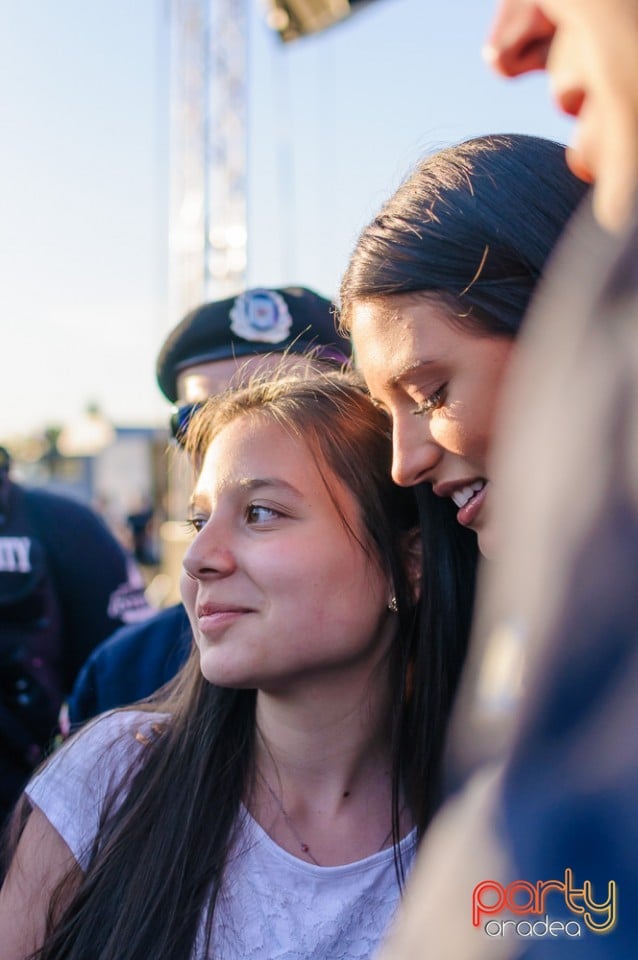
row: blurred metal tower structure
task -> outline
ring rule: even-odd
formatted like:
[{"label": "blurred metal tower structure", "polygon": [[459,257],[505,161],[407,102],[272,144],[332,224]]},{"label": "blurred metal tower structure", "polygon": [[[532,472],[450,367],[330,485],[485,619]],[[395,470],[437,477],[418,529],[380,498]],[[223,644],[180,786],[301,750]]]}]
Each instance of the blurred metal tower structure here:
[{"label": "blurred metal tower structure", "polygon": [[171,316],[174,323],[188,310],[206,300],[230,296],[245,286],[247,259],[247,94],[248,0],[169,0],[171,61],[170,80],[171,99],[169,253],[169,295]]}]

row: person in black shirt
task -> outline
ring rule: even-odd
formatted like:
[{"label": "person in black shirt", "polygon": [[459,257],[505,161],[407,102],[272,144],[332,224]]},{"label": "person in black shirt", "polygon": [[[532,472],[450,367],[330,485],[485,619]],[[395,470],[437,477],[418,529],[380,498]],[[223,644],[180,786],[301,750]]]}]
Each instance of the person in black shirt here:
[{"label": "person in black shirt", "polygon": [[10,459],[7,451],[0,447],[0,821],[4,821],[34,767],[39,763],[56,732],[59,711],[89,653],[119,626],[148,616],[151,611],[145,601],[141,576],[101,519],[82,503],[39,489],[26,489],[10,478]]}]

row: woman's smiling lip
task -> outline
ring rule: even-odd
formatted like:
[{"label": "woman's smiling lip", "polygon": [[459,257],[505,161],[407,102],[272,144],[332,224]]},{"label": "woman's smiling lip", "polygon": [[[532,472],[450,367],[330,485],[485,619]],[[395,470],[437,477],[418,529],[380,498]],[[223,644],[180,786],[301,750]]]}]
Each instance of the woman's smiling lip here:
[{"label": "woman's smiling lip", "polygon": [[249,608],[242,605],[226,602],[206,602],[198,605],[197,610],[197,617],[200,618],[217,614],[232,613],[242,613],[249,612]]},{"label": "woman's smiling lip", "polygon": [[487,487],[487,482],[479,491],[475,493],[469,501],[457,511],[457,521],[462,525],[466,527],[472,527],[475,523],[477,517],[482,507],[486,495]]},{"label": "woman's smiling lip", "polygon": [[566,86],[561,89],[553,90],[553,98],[558,109],[565,114],[572,117],[577,118],[581,112],[586,98],[585,92],[577,86]]},{"label": "woman's smiling lip", "polygon": [[436,496],[451,498],[458,508],[457,520],[462,526],[471,527],[474,523],[484,501],[488,483],[487,479],[475,477],[471,479],[453,481],[434,485],[433,489]]},{"label": "woman's smiling lip", "polygon": [[245,614],[253,612],[248,608],[231,604],[217,603],[205,603],[197,607],[197,617],[198,627],[201,632],[205,634],[214,633],[234,622]]},{"label": "woman's smiling lip", "polygon": [[558,109],[567,115],[577,120],[572,143],[566,150],[566,160],[571,172],[580,179],[587,183],[593,183],[595,178],[586,157],[582,142],[584,136],[583,131],[583,115],[587,102],[587,97],[585,91],[577,85],[563,87],[553,92],[553,97]]}]

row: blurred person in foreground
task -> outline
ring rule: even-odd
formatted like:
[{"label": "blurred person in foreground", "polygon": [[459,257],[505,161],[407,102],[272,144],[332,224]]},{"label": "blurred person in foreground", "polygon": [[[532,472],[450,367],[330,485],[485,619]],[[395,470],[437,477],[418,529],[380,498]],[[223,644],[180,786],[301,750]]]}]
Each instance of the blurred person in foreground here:
[{"label": "blurred person in foreground", "polygon": [[0,820],[2,824],[35,766],[40,763],[57,729],[57,719],[61,706],[89,652],[119,626],[145,618],[152,612],[145,601],[142,577],[101,519],[83,503],[44,490],[26,488],[10,479],[10,454],[0,447]]},{"label": "blurred person in foreground", "polygon": [[[157,362],[157,380],[164,396],[176,406],[170,420],[174,440],[182,442],[191,415],[209,398],[222,392],[230,385],[237,385],[257,371],[284,370],[299,363],[301,355],[311,351],[320,366],[340,366],[349,361],[350,342],[336,332],[332,302],[311,290],[301,287],[250,289],[237,296],[205,304],[191,311],[169,335],[160,351]],[[182,603],[165,609],[141,625],[120,630],[94,651],[82,670],[69,701],[69,718],[72,724],[81,723],[106,710],[136,701],[151,694],[172,678],[188,656],[193,636]]]},{"label": "blurred person in foreground", "polygon": [[498,558],[485,571],[475,632],[451,738],[453,767],[468,778],[465,788],[446,805],[427,836],[395,930],[380,954],[383,960],[420,958],[577,957],[581,960],[627,960],[636,956],[638,878],[638,320],[638,2],[627,0],[502,0],[485,51],[486,59],[506,77],[546,69],[557,105],[577,119],[567,160],[575,173],[594,184],[592,202],[579,211],[532,307],[507,391],[493,471],[503,491],[496,513],[501,545]]}]

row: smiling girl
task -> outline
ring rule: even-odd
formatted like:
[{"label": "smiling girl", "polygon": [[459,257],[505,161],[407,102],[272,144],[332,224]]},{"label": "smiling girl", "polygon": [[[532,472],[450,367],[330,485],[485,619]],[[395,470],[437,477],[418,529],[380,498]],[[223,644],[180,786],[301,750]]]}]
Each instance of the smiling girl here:
[{"label": "smiling girl", "polygon": [[494,553],[496,536],[491,519],[490,455],[501,390],[527,306],[548,258],[586,188],[567,168],[563,146],[543,139],[520,135],[478,137],[434,154],[419,165],[360,236],[341,284],[341,322],[353,338],[356,360],[375,402],[390,414],[393,424],[393,476],[400,485],[430,484],[434,494],[454,504],[457,522],[476,533],[482,554]]},{"label": "smiling girl", "polygon": [[182,589],[195,640],[191,658],[174,685],[150,703],[104,715],[59,751],[27,787],[28,815],[0,901],[0,936],[4,959],[178,960],[182,958],[368,958],[375,948],[397,905],[403,876],[428,818],[420,799],[427,775],[411,747],[415,724],[409,691],[419,562],[415,541],[416,510],[413,495],[391,482],[388,420],[349,376],[335,373],[306,380],[294,377],[255,385],[208,403],[193,424],[190,443],[199,472],[190,516],[195,535],[184,561]]}]

